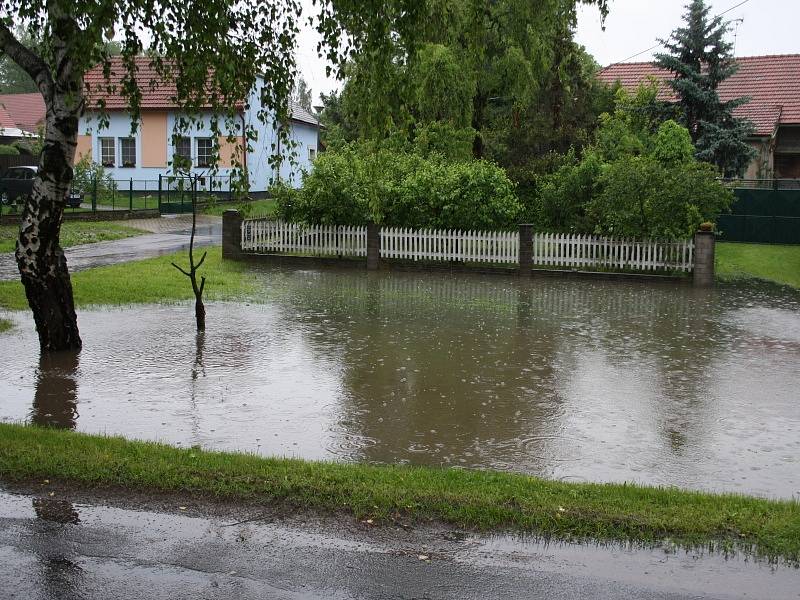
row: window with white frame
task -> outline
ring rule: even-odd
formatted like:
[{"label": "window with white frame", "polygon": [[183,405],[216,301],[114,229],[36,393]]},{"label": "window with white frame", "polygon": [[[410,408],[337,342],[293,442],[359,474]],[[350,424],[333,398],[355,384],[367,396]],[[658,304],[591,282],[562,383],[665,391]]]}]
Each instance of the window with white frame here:
[{"label": "window with white frame", "polygon": [[213,143],[212,138],[196,138],[196,147],[197,167],[208,167],[212,166],[213,158]]},{"label": "window with white frame", "polygon": [[114,167],[116,162],[114,138],[106,137],[101,137],[99,140],[99,147],[100,161],[103,167]]},{"label": "window with white frame", "polygon": [[316,148],[312,147],[308,147],[308,157],[309,161],[313,161],[315,160],[317,155],[316,150]]},{"label": "window with white frame", "polygon": [[187,165],[191,165],[191,137],[176,136],[174,139],[174,157],[179,159],[183,163]]},{"label": "window with white frame", "polygon": [[135,138],[127,137],[129,138],[119,138],[120,152],[120,161],[122,167],[136,167],[136,143]]}]

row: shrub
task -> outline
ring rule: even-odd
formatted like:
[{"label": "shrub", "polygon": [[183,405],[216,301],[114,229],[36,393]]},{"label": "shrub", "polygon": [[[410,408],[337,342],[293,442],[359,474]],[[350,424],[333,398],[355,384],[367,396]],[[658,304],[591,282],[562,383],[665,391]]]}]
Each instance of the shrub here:
[{"label": "shrub", "polygon": [[551,175],[544,176],[539,183],[537,213],[535,223],[539,229],[557,232],[588,232],[593,228],[587,217],[587,207],[596,192],[597,182],[602,170],[602,164],[597,155],[590,152],[584,156],[583,160],[564,165]]},{"label": "shrub", "polygon": [[291,193],[283,191],[277,194],[279,214],[287,220],[329,224],[362,225],[372,221],[389,226],[476,229],[508,228],[516,224],[522,209],[514,193],[514,187],[502,169],[486,161],[450,162],[435,152],[426,157],[407,151],[352,144],[337,150],[319,155],[312,171],[304,175],[302,189]]},{"label": "shrub", "polygon": [[96,182],[96,189],[98,197],[103,197],[113,193],[117,188],[116,183],[110,175],[101,164],[93,162],[87,155],[83,155],[75,165],[73,173],[73,182],[72,186],[75,192],[90,195],[95,189],[95,180]]},{"label": "shrub", "polygon": [[712,221],[722,212],[729,208],[733,195],[718,182],[714,168],[709,164],[692,161],[665,166],[653,157],[627,157],[611,164],[603,173],[597,183],[598,193],[589,204],[587,211],[595,225],[594,232],[599,233],[627,237],[669,239],[681,239],[692,235],[704,221]]},{"label": "shrub", "polygon": [[15,147],[11,145],[4,145],[0,144],[0,155],[17,156],[20,154],[19,150]]}]

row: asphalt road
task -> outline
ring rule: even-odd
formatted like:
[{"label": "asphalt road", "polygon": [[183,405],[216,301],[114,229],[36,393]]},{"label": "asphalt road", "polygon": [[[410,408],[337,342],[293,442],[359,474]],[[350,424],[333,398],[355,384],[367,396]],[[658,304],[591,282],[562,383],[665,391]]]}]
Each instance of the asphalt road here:
[{"label": "asphalt road", "polygon": [[800,597],[800,572],[797,568],[670,551],[539,543],[506,536],[477,536],[438,526],[410,529],[374,525],[349,518],[322,520],[310,516],[270,517],[250,509],[203,507],[189,499],[168,499],[160,507],[120,507],[118,501],[77,497],[59,490],[52,497],[46,485],[36,495],[0,492],[0,597],[10,599],[244,599],[480,599],[501,598],[665,600],[759,598],[774,600]]},{"label": "asphalt road", "polygon": [[[65,250],[70,273],[95,267],[150,258],[179,251],[188,248],[191,230],[191,218],[184,215],[176,218],[165,218],[119,222],[123,224],[141,228],[148,227],[152,233],[122,239],[75,246]],[[221,219],[212,217],[202,217],[197,228],[195,243],[197,247],[221,244]],[[0,254],[0,281],[20,279],[13,253]]]}]

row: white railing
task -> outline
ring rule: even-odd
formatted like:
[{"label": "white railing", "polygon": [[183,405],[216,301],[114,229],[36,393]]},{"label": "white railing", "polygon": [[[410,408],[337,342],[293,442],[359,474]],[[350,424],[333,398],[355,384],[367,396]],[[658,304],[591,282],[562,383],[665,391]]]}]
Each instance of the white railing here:
[{"label": "white railing", "polygon": [[413,260],[453,261],[501,263],[518,263],[519,236],[518,232],[497,231],[475,231],[391,228],[381,228],[380,233],[380,257]]},{"label": "white railing", "polygon": [[533,264],[537,266],[554,267],[584,267],[614,269],[618,270],[627,269],[641,271],[681,271],[688,272],[693,269],[693,256],[694,244],[692,240],[672,242],[658,241],[642,241],[571,234],[544,234],[540,233],[533,236]]},{"label": "white railing", "polygon": [[[642,241],[585,235],[536,233],[532,241],[532,262],[535,267],[651,271],[693,271],[694,247],[693,240],[673,241]],[[392,228],[380,228],[379,257],[387,259],[400,259],[418,261],[454,261],[472,263],[518,264],[520,237],[517,231],[476,231]],[[367,228],[363,226],[302,225],[264,219],[250,219],[242,222],[242,250],[246,252],[303,254],[307,255],[365,257],[367,253]]]},{"label": "white railing", "polygon": [[241,248],[245,252],[271,253],[275,252],[320,255],[365,257],[367,245],[367,227],[322,225],[303,225],[263,219],[254,219],[242,221],[242,237]]}]

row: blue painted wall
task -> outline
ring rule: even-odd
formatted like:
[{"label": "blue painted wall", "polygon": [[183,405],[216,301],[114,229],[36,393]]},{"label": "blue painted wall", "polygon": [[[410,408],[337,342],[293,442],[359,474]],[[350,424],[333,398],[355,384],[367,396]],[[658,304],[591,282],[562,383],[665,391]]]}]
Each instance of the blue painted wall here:
[{"label": "blue painted wall", "polygon": [[[122,167],[106,168],[107,172],[126,190],[132,178],[134,190],[157,190],[159,174],[166,176],[170,174],[170,167],[142,167],[141,126],[132,136],[130,115],[122,112],[108,112],[108,126],[100,127],[97,113],[88,113],[81,118],[79,129],[81,135],[92,135],[92,161],[100,163],[100,137],[115,137],[116,156],[119,163],[119,137],[136,137],[137,166],[128,168]],[[250,142],[252,148],[246,157],[251,192],[265,192],[277,178],[269,159],[277,150],[277,136],[274,119],[270,114],[264,123],[258,117],[260,94],[256,87],[248,100],[250,107],[245,111],[244,118],[255,130],[256,140]],[[303,171],[311,169],[310,151],[316,152],[318,148],[318,126],[295,121],[288,123],[290,143],[281,146],[280,180],[295,187],[300,187]],[[189,137],[210,137],[212,115],[208,113],[201,116],[183,135]],[[167,111],[167,137],[165,141],[167,161],[172,161],[174,150],[171,137],[180,114],[175,111]],[[207,168],[192,167],[192,172],[201,175],[208,175],[211,171]],[[220,167],[215,171],[218,177],[227,177],[231,169]],[[237,124],[234,135],[241,135],[241,127]],[[221,125],[223,135],[231,132]],[[192,143],[192,154],[194,159],[195,147],[193,138]]]}]

